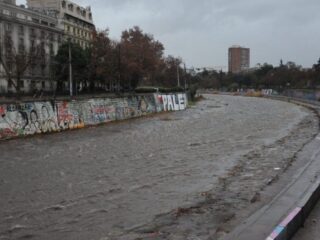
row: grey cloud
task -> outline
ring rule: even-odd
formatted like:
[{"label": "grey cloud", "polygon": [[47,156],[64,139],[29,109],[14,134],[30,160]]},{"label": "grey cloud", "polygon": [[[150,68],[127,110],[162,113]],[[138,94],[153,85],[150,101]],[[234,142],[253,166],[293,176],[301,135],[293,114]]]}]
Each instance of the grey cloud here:
[{"label": "grey cloud", "polygon": [[276,65],[281,58],[294,61],[305,66],[311,66],[320,56],[319,46],[317,42],[320,37],[318,27],[320,23],[320,4],[319,0],[227,0],[203,0],[199,1],[189,0],[80,0],[75,1],[85,6],[90,4],[93,10],[95,23],[101,29],[108,27],[113,38],[119,38],[122,31],[137,24],[146,32],[151,33],[165,45],[167,54],[178,55],[185,59],[188,65],[203,66],[227,65],[227,48],[233,44],[244,45],[252,49],[252,65],[261,62],[269,62]]}]

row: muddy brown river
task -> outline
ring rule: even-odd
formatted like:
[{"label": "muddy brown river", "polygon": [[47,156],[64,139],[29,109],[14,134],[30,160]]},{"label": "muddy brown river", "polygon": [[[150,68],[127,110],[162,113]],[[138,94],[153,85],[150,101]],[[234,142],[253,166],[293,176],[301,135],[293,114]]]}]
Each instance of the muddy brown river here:
[{"label": "muddy brown river", "polygon": [[260,201],[259,192],[277,180],[294,159],[295,154],[318,132],[318,120],[312,112],[304,108],[288,103],[264,99],[213,95],[205,95],[206,99],[185,111],[161,114],[149,117],[75,131],[0,142],[0,239],[75,240],[135,240],[154,239],[191,240],[218,239],[231,230],[236,219],[240,219],[248,214],[253,205]]}]

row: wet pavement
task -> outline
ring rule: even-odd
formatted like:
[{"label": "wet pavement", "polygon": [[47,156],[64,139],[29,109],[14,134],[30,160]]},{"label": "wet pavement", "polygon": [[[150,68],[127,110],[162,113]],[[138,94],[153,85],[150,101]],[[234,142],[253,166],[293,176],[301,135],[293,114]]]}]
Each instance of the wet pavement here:
[{"label": "wet pavement", "polygon": [[304,108],[288,103],[263,99],[226,96],[206,95],[206,99],[186,111],[161,114],[151,117],[117,123],[76,131],[0,142],[0,239],[80,239],[104,240],[123,239],[127,240],[150,239],[215,239],[221,237],[234,227],[235,220],[245,216],[251,212],[254,204],[261,202],[260,193],[267,186],[274,183],[290,165],[296,154],[318,131],[318,120],[312,112]]}]

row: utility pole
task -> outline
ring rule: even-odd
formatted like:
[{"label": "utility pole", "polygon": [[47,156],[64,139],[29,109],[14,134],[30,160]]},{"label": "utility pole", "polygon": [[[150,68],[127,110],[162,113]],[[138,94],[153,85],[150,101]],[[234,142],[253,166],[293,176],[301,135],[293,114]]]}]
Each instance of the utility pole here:
[{"label": "utility pole", "polygon": [[186,69],[186,65],[184,62],[184,90],[186,91],[187,88],[186,83],[187,72]]},{"label": "utility pole", "polygon": [[121,70],[121,41],[118,46],[118,63],[119,77],[117,87],[117,92],[120,92],[120,88],[122,79],[121,72],[122,68]]},{"label": "utility pole", "polygon": [[70,97],[74,96],[73,95],[73,86],[72,71],[72,62],[71,47],[71,42],[70,44],[71,39],[69,37],[68,41],[69,45],[68,43],[69,49],[69,85]]},{"label": "utility pole", "polygon": [[178,60],[177,63],[177,77],[178,87],[180,87],[180,78],[179,67]]}]

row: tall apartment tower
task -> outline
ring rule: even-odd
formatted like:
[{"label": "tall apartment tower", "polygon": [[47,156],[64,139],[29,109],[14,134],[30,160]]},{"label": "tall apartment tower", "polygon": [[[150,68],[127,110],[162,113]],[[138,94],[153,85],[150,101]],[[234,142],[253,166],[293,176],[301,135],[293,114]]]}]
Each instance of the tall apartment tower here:
[{"label": "tall apartment tower", "polygon": [[90,7],[83,7],[69,0],[27,0],[28,7],[35,10],[53,12],[57,14],[58,19],[59,23],[58,27],[64,31],[64,35],[65,41],[71,40],[73,42],[78,44],[84,48],[88,48],[93,37],[93,33],[95,29],[92,16],[92,12]]},{"label": "tall apartment tower", "polygon": [[228,57],[229,63],[229,72],[234,73],[240,73],[240,72],[248,70],[250,67],[250,49],[239,46],[233,46],[229,48],[229,53]]}]

